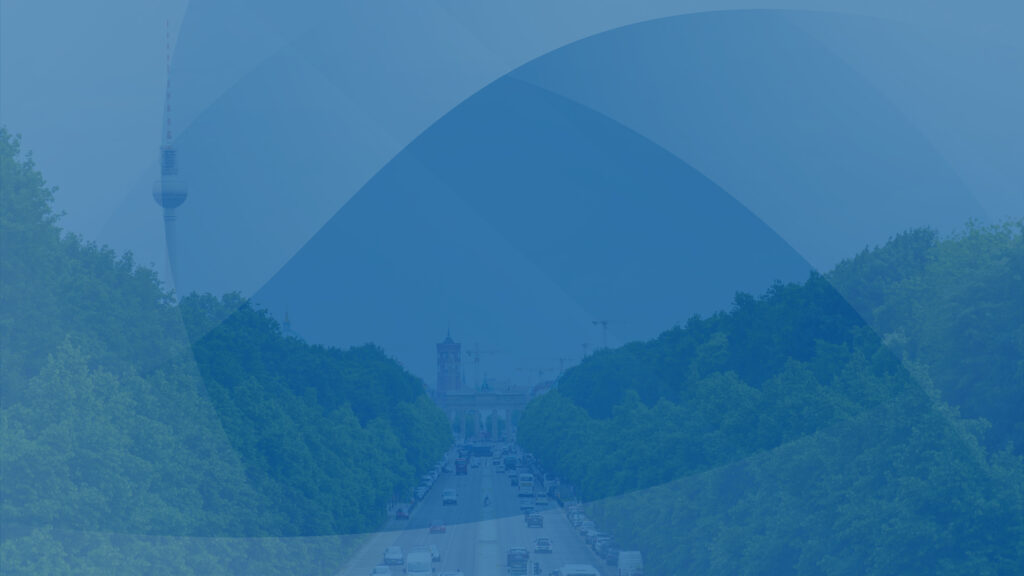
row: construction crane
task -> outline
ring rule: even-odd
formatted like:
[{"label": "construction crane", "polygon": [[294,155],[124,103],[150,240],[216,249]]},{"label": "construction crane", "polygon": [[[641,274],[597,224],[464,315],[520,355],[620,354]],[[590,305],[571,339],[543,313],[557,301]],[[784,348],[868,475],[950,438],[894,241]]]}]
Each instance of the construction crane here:
[{"label": "construction crane", "polygon": [[474,363],[475,383],[476,388],[479,389],[481,385],[480,378],[479,368],[481,356],[486,354],[487,355],[499,354],[504,351],[498,350],[481,350],[478,343],[474,343],[474,348],[465,351],[466,356]]},{"label": "construction crane", "polygon": [[[539,386],[545,383],[545,375],[555,373],[556,377],[553,384],[557,382],[558,377],[560,377],[559,370],[553,367],[529,367],[521,366],[516,370],[523,374],[524,381],[530,390],[534,390]],[[530,385],[530,382],[533,378],[535,374],[536,381]]]},{"label": "construction crane", "polygon": [[[565,371],[566,362],[570,361],[575,359],[564,356],[559,357],[548,357],[540,358],[539,361],[544,363],[544,368],[538,370],[545,373],[555,372],[559,379]],[[554,366],[554,364],[557,360],[558,365],[557,370]],[[526,371],[521,366],[520,371]]]}]

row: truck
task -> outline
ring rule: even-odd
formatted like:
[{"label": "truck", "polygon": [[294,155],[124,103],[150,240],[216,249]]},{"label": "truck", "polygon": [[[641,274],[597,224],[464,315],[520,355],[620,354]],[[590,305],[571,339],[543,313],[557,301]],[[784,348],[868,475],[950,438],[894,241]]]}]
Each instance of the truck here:
[{"label": "truck", "polygon": [[630,550],[632,551],[619,551],[617,563],[619,576],[643,576],[643,566],[642,555],[640,551]]},{"label": "truck", "polygon": [[510,576],[524,576],[528,574],[529,554],[528,550],[524,547],[512,547],[507,550],[507,574]]},{"label": "truck", "polygon": [[467,475],[468,471],[468,463],[466,458],[460,458],[455,459],[455,475]]}]

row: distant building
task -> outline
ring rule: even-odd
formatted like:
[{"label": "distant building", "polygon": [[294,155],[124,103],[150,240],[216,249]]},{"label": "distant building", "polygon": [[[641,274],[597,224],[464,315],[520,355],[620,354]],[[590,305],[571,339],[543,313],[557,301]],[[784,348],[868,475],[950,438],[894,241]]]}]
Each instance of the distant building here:
[{"label": "distant building", "polygon": [[295,332],[292,326],[288,312],[286,310],[284,320],[281,325],[282,335],[285,337],[295,338],[300,340],[304,340],[302,336]]},{"label": "distant building", "polygon": [[449,333],[445,340],[436,345],[438,373],[437,377],[436,390],[439,396],[460,390],[462,381],[461,368],[461,344],[453,341]]}]

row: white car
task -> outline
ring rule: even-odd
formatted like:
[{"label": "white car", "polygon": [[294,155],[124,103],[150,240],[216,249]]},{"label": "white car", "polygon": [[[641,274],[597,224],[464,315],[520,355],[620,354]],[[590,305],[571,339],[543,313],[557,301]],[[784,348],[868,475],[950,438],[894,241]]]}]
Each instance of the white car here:
[{"label": "white car", "polygon": [[452,489],[445,489],[442,494],[442,505],[457,505],[457,495],[456,490]]},{"label": "white car", "polygon": [[432,562],[440,562],[441,558],[440,551],[436,545],[431,544],[429,545],[422,545],[413,547],[408,554],[410,556],[417,554],[429,555]]},{"label": "white car", "polygon": [[400,565],[404,563],[404,554],[402,548],[399,546],[390,546],[385,549],[384,556],[384,564],[389,565]]}]

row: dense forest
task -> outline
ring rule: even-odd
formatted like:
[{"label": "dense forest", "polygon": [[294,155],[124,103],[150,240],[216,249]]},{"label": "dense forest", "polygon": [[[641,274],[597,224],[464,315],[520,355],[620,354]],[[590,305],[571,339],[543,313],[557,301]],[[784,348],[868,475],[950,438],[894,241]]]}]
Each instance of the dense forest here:
[{"label": "dense forest", "polygon": [[547,467],[572,484],[602,528],[609,529],[623,547],[645,551],[650,574],[1019,574],[1024,560],[1024,225],[1012,223],[991,228],[968,224],[965,230],[945,238],[928,229],[908,231],[839,265],[827,275],[814,273],[804,284],[776,284],[760,297],[737,293],[731,309],[675,327],[654,340],[595,353],[560,379],[557,390],[531,402],[520,423],[519,441]]},{"label": "dense forest", "polygon": [[383,522],[386,504],[394,495],[408,495],[420,474],[435,463],[452,439],[445,417],[426,396],[423,384],[372,344],[343,351],[315,346],[286,335],[271,317],[237,295],[190,295],[179,301],[163,289],[155,273],[132,259],[63,231],[53,207],[54,193],[16,138],[0,128],[0,276],[0,367],[3,385],[0,430],[2,437],[2,538],[0,562],[5,574],[98,574],[333,573],[344,551]]}]

